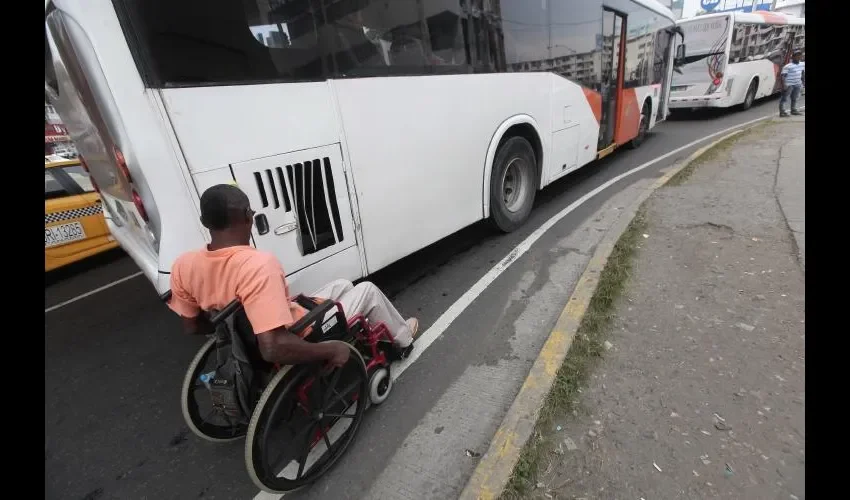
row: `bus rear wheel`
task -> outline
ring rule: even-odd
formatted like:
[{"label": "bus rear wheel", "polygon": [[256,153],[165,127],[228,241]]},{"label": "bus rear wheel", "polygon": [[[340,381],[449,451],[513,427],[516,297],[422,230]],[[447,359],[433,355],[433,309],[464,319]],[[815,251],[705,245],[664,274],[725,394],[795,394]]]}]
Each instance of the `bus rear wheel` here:
[{"label": "bus rear wheel", "polygon": [[651,106],[648,99],[644,104],[641,113],[638,134],[635,138],[631,140],[628,144],[631,149],[637,149],[644,141],[648,131],[651,118]]},{"label": "bus rear wheel", "polygon": [[750,84],[745,97],[744,101],[742,105],[742,110],[746,111],[751,108],[754,102],[757,89],[757,80],[753,80]]},{"label": "bus rear wheel", "polygon": [[531,145],[525,138],[516,136],[510,138],[499,148],[494,161],[490,184],[490,216],[492,224],[497,228],[505,233],[513,231],[519,227],[527,220],[532,208],[537,189],[537,166],[535,154]]}]

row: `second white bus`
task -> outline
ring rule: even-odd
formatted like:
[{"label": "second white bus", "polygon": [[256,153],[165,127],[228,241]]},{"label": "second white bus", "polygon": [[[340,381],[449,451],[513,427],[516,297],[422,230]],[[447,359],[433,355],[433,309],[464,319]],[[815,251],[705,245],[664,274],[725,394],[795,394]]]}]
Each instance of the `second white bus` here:
[{"label": "second white bus", "polygon": [[805,46],[805,20],[774,12],[739,13],[734,12],[705,15],[677,22],[684,34],[688,53],[683,64],[674,72],[669,105],[670,109],[723,108],[738,106],[745,110],[750,108],[755,100],[772,95],[780,91],[779,71],[790,59],[793,50],[803,50]]},{"label": "second white bus", "polygon": [[46,6],[46,32],[53,75],[47,75],[58,110],[101,192],[110,231],[160,292],[168,288],[170,267],[179,253],[203,246],[209,238],[199,221],[199,194],[214,184],[236,182],[248,195],[257,214],[252,244],[277,255],[287,272],[294,292],[309,291],[333,278],[362,278],[480,219],[489,218],[503,231],[511,231],[526,221],[538,190],[623,144],[640,145],[648,131],[664,117],[672,70],[675,29],[672,12],[655,0],[242,0],[54,0]]}]

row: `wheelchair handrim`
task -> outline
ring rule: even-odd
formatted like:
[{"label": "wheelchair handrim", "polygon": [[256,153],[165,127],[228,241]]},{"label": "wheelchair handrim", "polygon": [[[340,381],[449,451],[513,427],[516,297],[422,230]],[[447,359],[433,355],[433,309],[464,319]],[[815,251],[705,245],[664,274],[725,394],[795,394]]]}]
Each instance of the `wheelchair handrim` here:
[{"label": "wheelchair handrim", "polygon": [[[299,386],[311,375],[306,367],[297,368],[299,373],[290,373],[287,381],[283,379],[285,374],[280,374],[269,385],[253,415],[246,443],[246,465],[253,482],[263,490],[275,493],[280,493],[294,490],[313,482],[328,470],[342,455],[353,440],[358,428],[368,400],[368,386],[364,360],[350,344],[352,355],[350,359],[357,361],[356,371],[359,375],[357,383],[351,387],[360,391],[350,425],[329,446],[325,445],[330,439],[320,442],[313,442],[307,445],[306,455],[298,456],[298,450],[282,452],[272,464],[268,457],[269,451],[264,444],[270,442],[270,433],[280,429],[274,428],[276,417],[285,399],[291,398]],[[292,433],[292,443],[312,433],[313,428]],[[320,447],[326,448],[324,452],[309,464],[312,451]],[[327,426],[326,435],[330,435],[340,419],[336,418],[334,422]],[[295,462],[294,480],[283,476],[285,472],[293,467]],[[269,409],[265,405],[272,397],[277,398]],[[278,473],[278,463],[283,465]],[[324,424],[324,420],[320,420],[320,424]]]}]

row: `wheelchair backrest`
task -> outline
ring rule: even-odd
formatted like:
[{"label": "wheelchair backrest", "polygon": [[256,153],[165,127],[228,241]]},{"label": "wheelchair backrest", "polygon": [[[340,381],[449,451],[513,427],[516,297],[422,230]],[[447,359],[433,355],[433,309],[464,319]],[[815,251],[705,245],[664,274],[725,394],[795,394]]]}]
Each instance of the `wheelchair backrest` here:
[{"label": "wheelchair backrest", "polygon": [[[241,303],[236,298],[219,311],[202,311],[217,333],[220,328],[226,328],[228,333],[237,336],[245,348],[245,355],[252,366],[255,370],[266,371],[270,370],[273,366],[262,358],[256,336]],[[169,290],[160,295],[160,299],[166,303],[170,300],[172,292]]]}]

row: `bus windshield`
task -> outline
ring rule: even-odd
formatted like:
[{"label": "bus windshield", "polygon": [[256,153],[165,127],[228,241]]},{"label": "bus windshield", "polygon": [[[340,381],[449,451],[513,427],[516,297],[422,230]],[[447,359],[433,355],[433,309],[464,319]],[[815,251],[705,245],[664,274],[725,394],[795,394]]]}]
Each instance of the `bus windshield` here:
[{"label": "bus windshield", "polygon": [[687,56],[685,60],[685,64],[678,68],[674,76],[673,85],[686,85],[710,81],[723,71],[726,63],[726,46],[730,31],[730,20],[729,16],[707,18],[703,20],[699,19],[681,24],[687,46]]}]

